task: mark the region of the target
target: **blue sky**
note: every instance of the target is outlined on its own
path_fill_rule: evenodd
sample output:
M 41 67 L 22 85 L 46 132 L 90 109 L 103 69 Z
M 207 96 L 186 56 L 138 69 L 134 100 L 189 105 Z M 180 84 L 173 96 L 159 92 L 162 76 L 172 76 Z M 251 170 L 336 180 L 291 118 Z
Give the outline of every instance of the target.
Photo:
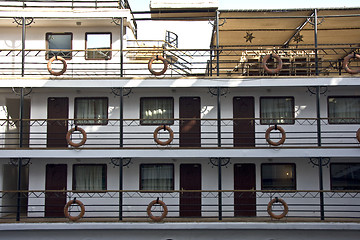
M 273 9 L 302 8 L 322 8 L 327 7 L 331 8 L 336 7 L 360 7 L 360 0 L 302 0 L 298 1 L 292 0 L 218 0 L 219 4 L 219 9 Z M 149 11 L 150 0 L 128 0 L 130 4 L 133 11 Z M 178 1 L 176 0 L 167 0 L 170 1 Z

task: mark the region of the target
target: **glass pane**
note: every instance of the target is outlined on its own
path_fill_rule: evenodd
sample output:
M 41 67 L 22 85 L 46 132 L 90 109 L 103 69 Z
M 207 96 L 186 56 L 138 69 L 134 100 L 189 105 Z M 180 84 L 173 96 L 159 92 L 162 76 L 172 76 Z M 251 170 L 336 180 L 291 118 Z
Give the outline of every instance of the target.
M 144 165 L 141 165 L 141 190 L 173 190 L 173 165 L 165 164 L 148 164 Z
M 48 34 L 48 40 L 47 38 L 48 44 L 48 48 L 51 49 L 72 49 L 72 35 L 70 34 Z M 72 56 L 71 51 L 49 51 L 48 53 L 48 57 L 50 58 L 56 55 L 59 56 L 66 58 L 68 58 Z
M 336 124 L 344 123 L 351 124 L 349 123 L 358 124 L 360 123 L 360 97 L 329 97 L 328 100 L 328 108 L 329 110 L 328 115 L 329 119 L 329 123 Z
M 332 190 L 360 190 L 360 163 L 347 163 L 341 164 L 333 163 L 335 164 L 331 164 L 331 180 Z
M 106 190 L 106 169 L 104 165 L 74 165 L 74 167 L 75 185 L 74 190 Z
M 75 123 L 80 125 L 91 124 L 95 124 L 106 125 L 108 121 L 107 120 L 108 102 L 107 98 L 76 98 L 75 101 L 75 114 L 74 114 L 76 119 L 86 119 L 84 120 L 76 120 Z
M 278 97 L 274 98 L 269 98 L 265 97 L 267 98 L 262 98 L 260 99 L 261 103 L 261 124 L 294 124 L 294 99 L 289 97 L 288 99 L 287 97 L 281 98 Z
M 87 49 L 92 49 L 92 51 L 87 51 L 86 54 L 86 58 L 89 59 L 110 59 L 111 57 L 111 51 L 105 51 L 102 49 L 111 49 L 111 34 L 109 33 L 102 33 L 104 34 L 98 33 L 89 33 L 86 35 L 87 43 Z M 102 50 L 97 50 L 97 49 L 101 49 Z
M 160 125 L 164 124 L 169 125 L 173 124 L 174 121 L 172 120 L 174 115 L 173 110 L 173 98 L 142 98 L 141 101 L 141 124 L 145 124 Z M 160 120 L 163 119 L 165 120 Z
M 262 167 L 262 189 L 266 189 L 268 190 L 275 189 L 290 190 L 294 190 L 296 189 L 295 174 L 295 165 L 291 164 L 263 164 Z

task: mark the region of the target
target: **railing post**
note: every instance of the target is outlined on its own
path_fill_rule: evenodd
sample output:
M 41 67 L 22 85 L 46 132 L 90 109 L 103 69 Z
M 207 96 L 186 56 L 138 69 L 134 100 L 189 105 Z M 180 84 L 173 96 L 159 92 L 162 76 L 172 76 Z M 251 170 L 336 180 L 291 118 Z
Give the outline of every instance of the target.
M 319 182 L 320 198 L 320 214 L 321 220 L 324 220 L 324 201 L 323 184 L 323 180 L 322 163 L 322 157 L 320 157 L 318 158 L 319 168 Z
M 221 167 L 222 160 L 220 156 L 218 159 L 218 191 L 219 189 L 218 196 L 218 219 L 221 220 L 222 220 L 222 191 L 221 193 L 222 187 L 222 171 Z
M 122 148 L 123 148 L 123 134 L 124 136 L 123 131 L 123 89 L 121 86 L 119 89 L 120 97 L 119 106 L 120 110 L 119 108 L 120 113 L 119 120 L 119 124 L 120 130 L 119 128 L 119 133 L 120 137 L 119 135 L 120 140 L 119 147 Z
M 122 221 L 123 217 L 123 185 L 123 158 L 120 158 L 119 161 L 119 220 Z
M 123 21 L 123 17 L 121 17 L 120 20 L 120 77 L 123 77 L 123 29 L 124 25 Z
M 216 63 L 217 67 L 217 76 L 219 76 L 219 12 L 217 9 L 216 14 L 216 51 L 217 65 Z

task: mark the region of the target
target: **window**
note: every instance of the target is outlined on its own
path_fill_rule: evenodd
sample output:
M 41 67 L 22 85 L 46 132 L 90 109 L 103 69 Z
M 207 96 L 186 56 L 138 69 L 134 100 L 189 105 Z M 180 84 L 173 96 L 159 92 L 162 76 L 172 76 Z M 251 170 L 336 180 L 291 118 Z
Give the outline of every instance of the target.
M 295 164 L 274 164 L 268 163 L 270 164 L 263 164 L 261 165 L 262 187 L 263 190 L 296 190 Z
M 73 36 L 72 33 L 46 33 L 46 37 L 47 49 L 51 49 L 51 51 L 47 51 L 46 58 L 49 59 L 56 55 L 62 57 L 66 59 L 71 59 L 72 57 L 72 52 L 70 51 L 52 51 L 55 49 L 60 49 L 64 50 L 68 49 L 71 50 L 72 48 L 72 40 Z
M 75 98 L 75 111 L 74 115 L 75 119 L 75 123 L 79 125 L 107 125 L 108 121 L 107 119 L 108 117 L 108 98 L 102 97 L 104 98 Z M 85 119 L 83 120 L 77 120 L 79 119 Z
M 330 165 L 331 183 L 331 189 L 334 190 L 360 190 L 360 163 L 333 163 Z
M 112 41 L 112 37 L 111 33 L 86 33 L 86 56 L 85 58 L 89 60 L 93 60 L 102 59 L 107 60 L 111 59 L 111 51 L 105 49 L 111 49 L 112 47 L 111 43 Z
M 147 98 L 148 97 L 144 98 L 140 98 L 140 115 L 141 121 L 139 122 L 143 125 L 159 125 L 163 124 L 167 125 L 171 125 L 175 122 L 173 121 L 174 115 L 174 102 L 173 98 L 169 97 L 163 97 L 155 98 L 151 97 Z
M 328 98 L 328 113 L 329 123 L 332 124 L 359 124 L 360 122 L 360 96 L 345 96 L 341 97 L 339 96 L 333 97 L 335 96 L 331 96 L 329 97 Z
M 107 186 L 106 178 L 107 174 L 107 166 L 104 164 L 98 164 L 94 165 L 90 164 L 76 164 L 74 165 L 73 166 L 73 190 L 83 190 L 87 191 L 100 190 L 106 190 Z
M 174 166 L 171 164 L 141 164 L 140 167 L 140 190 L 173 190 L 174 188 Z
M 261 124 L 293 124 L 295 123 L 294 116 L 294 98 L 292 97 L 261 97 L 260 100 L 260 115 L 261 121 L 260 119 Z

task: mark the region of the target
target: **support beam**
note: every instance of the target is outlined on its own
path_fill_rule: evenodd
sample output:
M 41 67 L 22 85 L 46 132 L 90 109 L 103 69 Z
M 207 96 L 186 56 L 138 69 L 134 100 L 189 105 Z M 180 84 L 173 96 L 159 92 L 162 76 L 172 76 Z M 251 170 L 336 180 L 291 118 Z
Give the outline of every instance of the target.
M 300 32 L 306 25 L 311 18 L 314 17 L 314 13 L 312 13 L 309 18 L 306 19 L 306 21 L 304 21 L 301 25 L 297 27 L 295 32 L 288 40 L 284 42 L 283 47 L 283 48 L 287 48 L 289 45 L 291 41 L 296 35 L 300 33 Z
M 122 221 L 123 219 L 123 187 L 123 158 L 120 158 L 119 161 L 119 221 Z

